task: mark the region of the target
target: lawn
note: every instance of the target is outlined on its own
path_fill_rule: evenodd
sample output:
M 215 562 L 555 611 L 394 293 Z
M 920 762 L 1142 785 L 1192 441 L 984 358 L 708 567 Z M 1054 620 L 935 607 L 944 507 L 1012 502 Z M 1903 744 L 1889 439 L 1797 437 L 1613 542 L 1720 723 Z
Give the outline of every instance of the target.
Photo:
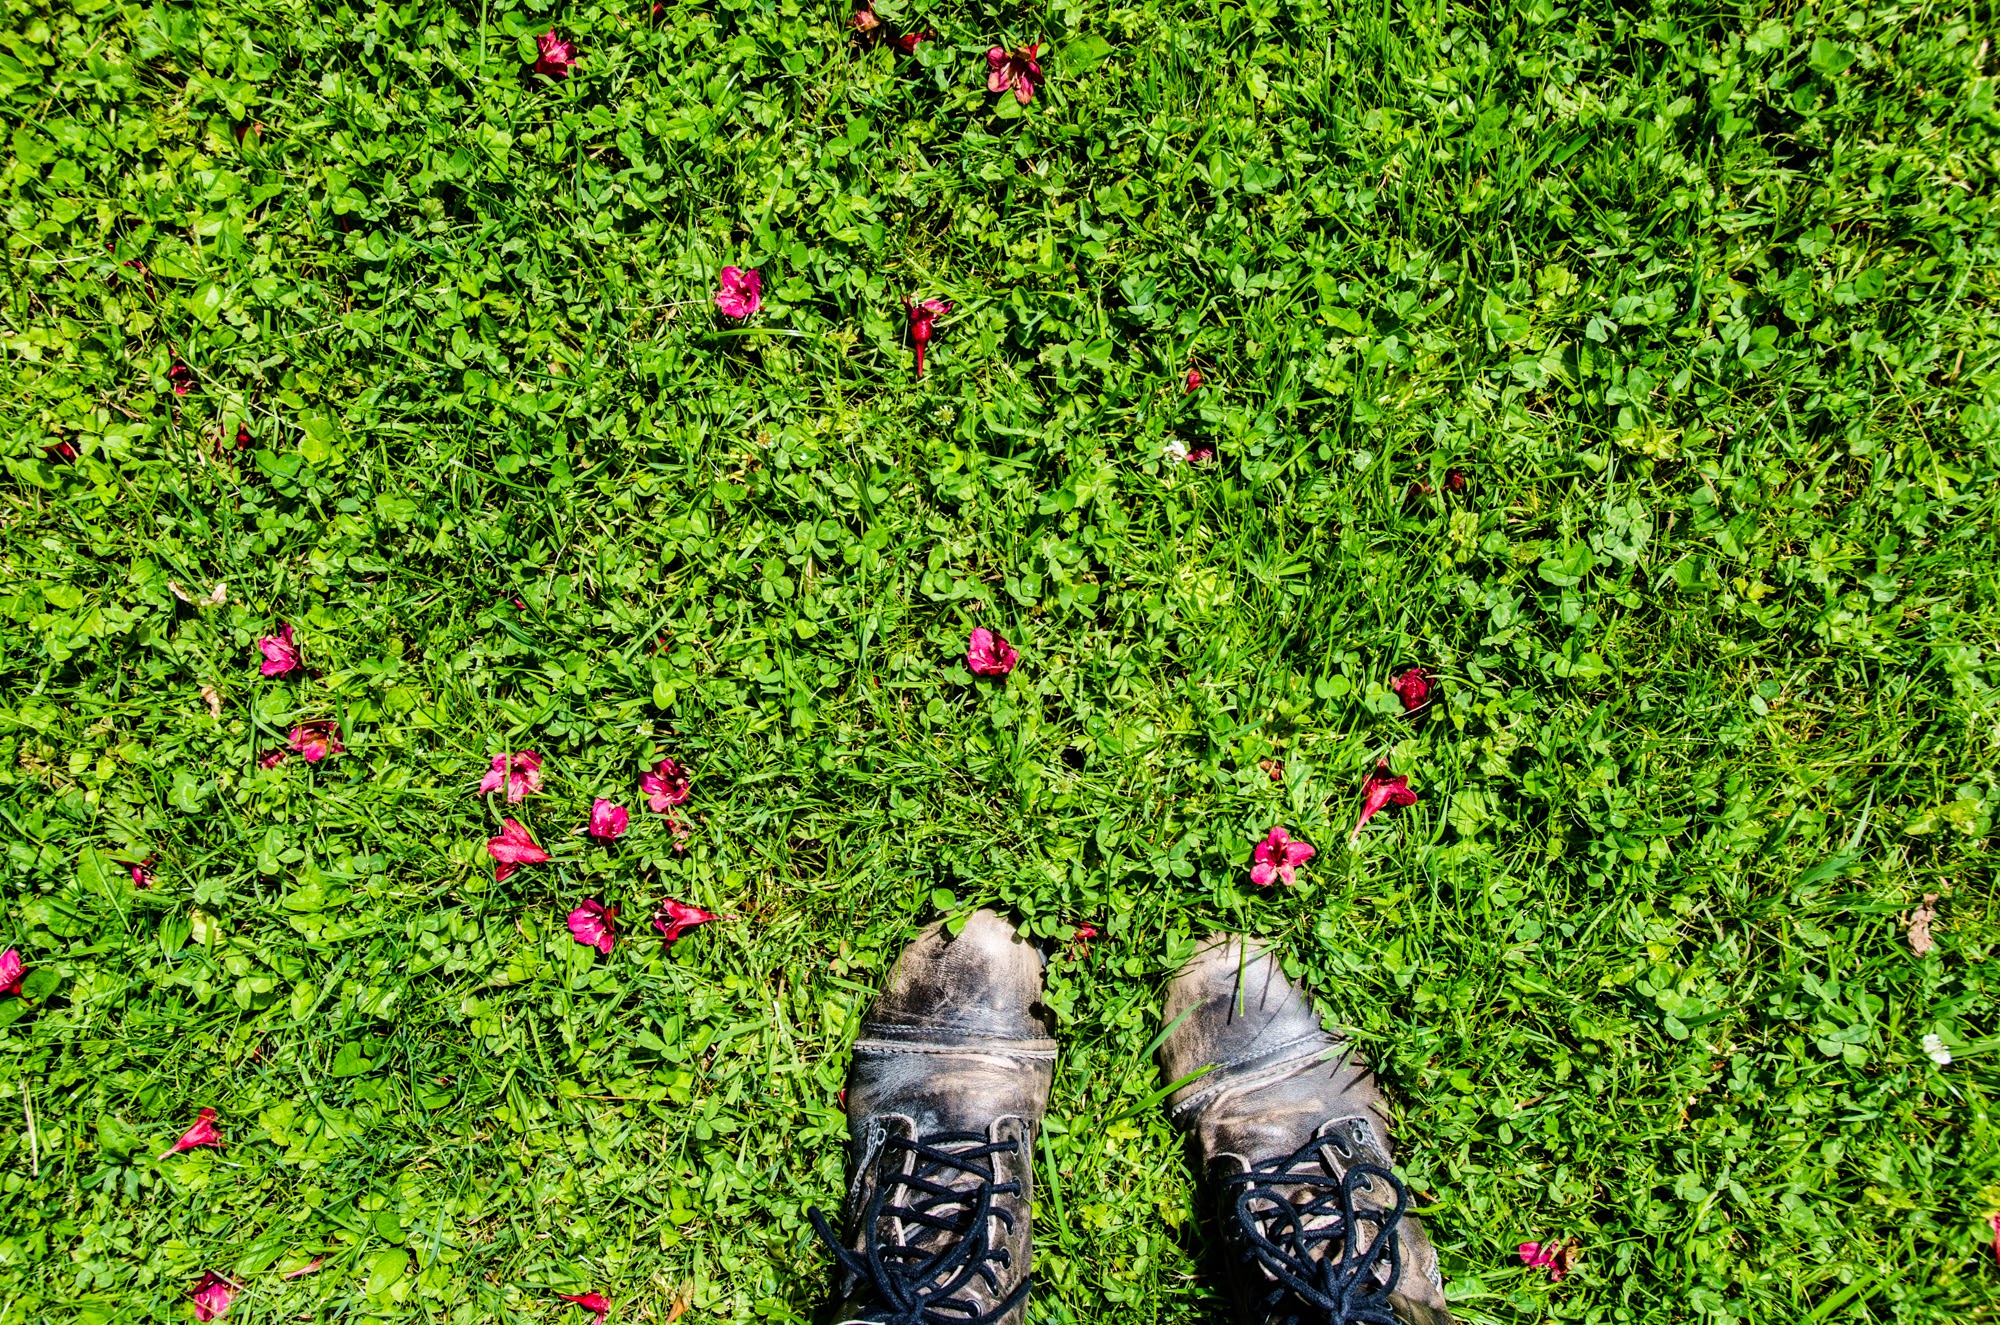
M 604 1294 L 614 1321 L 806 1321 L 827 1278 L 804 1211 L 839 1202 L 845 1047 L 889 961 L 922 923 L 996 905 L 1044 941 L 1064 1049 L 1039 1169 L 1035 1323 L 1219 1321 L 1223 1299 L 1184 1156 L 1153 1098 L 1161 980 L 1216 926 L 1265 935 L 1379 1066 L 1461 1321 L 1752 1324 L 1985 1321 L 2000 1317 L 2000 910 L 1989 849 L 2000 804 L 2000 63 L 1986 6 L 1251 0 L 943 6 L 879 0 L 871 30 L 839 0 L 633 3 L 7 0 L 0 49 L 6 236 L 0 299 L 0 935 L 26 969 L 0 1006 L 0 1324 L 189 1320 L 233 1293 L 228 1321 L 589 1322 L 559 1295 Z M 1317 848 L 1291 885 L 1250 882 L 1251 848 L 1275 824 Z M 1035 44 L 1030 101 L 988 92 L 988 48 Z M 564 916 L 589 900 L 620 909 L 609 954 L 573 940 Z M 1381 763 L 1417 794 L 1353 831 Z M 968 670 L 976 626 L 1019 651 L 1005 677 Z M 647 920 L 667 898 L 717 914 L 671 942 Z M 717 307 L 724 267 L 759 273 L 754 313 Z M 629 812 L 622 836 L 585 834 L 597 798 Z M 1517 1253 L 1529 1241 L 1566 1248 L 1560 1283 Z M 498 878 L 489 838 L 541 848 Z M 166 1153 L 208 1108 L 219 1143 Z M 478 790 L 497 757 L 520 792 Z

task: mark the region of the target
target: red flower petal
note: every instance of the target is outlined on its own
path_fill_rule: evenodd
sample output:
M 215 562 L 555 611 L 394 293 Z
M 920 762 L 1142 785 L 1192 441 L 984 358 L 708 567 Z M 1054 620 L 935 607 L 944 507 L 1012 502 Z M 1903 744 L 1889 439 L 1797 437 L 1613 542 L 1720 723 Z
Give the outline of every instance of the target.
M 23 960 L 15 948 L 11 947 L 0 953 L 0 993 L 19 994 L 26 970 Z
M 595 1313 L 597 1318 L 596 1325 L 601 1325 L 610 1309 L 610 1302 L 600 1293 L 594 1290 L 582 1295 L 556 1294 L 560 1299 Z
M 222 1148 L 223 1142 L 214 1125 L 218 1115 L 214 1109 L 205 1107 L 199 1110 L 196 1123 L 169 1148 L 158 1157 L 162 1160 L 173 1154 L 184 1152 L 199 1147 Z
M 487 841 L 489 853 L 497 863 L 495 875 L 496 881 L 504 881 L 522 864 L 546 862 L 549 858 L 548 853 L 535 844 L 527 830 L 515 820 L 505 819 L 501 835 Z
M 1391 688 L 1398 696 L 1406 713 L 1413 712 L 1422 707 L 1429 701 L 1433 684 L 1430 676 L 1422 667 L 1410 667 L 1393 679 Z
M 537 38 L 538 58 L 532 71 L 552 78 L 566 78 L 577 61 L 575 45 L 559 37 L 554 27 Z
M 671 899 L 663 901 L 652 923 L 664 935 L 667 944 L 671 945 L 691 929 L 715 921 L 720 917 L 701 908 Z
M 1406 806 L 1417 804 L 1418 794 L 1408 788 L 1408 775 L 1389 776 L 1387 761 L 1382 759 L 1364 782 L 1364 806 L 1350 838 L 1350 845 L 1356 843 L 1365 824 L 1386 805 Z

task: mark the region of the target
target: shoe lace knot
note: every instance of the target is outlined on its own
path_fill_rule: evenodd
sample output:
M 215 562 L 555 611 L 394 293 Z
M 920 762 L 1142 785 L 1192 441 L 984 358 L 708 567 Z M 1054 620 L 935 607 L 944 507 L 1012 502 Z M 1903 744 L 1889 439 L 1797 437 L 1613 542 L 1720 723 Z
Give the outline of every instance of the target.
M 996 1198 L 1022 1195 L 1021 1181 L 999 1181 L 994 1159 L 1000 1154 L 1021 1154 L 1019 1139 L 995 1140 L 974 1132 L 941 1132 L 913 1138 L 888 1134 L 875 1160 L 876 1186 L 859 1217 L 859 1248 L 845 1247 L 819 1209 L 808 1210 L 816 1231 L 861 1290 L 858 1296 L 867 1304 L 858 1319 L 885 1325 L 993 1325 L 1027 1295 L 1031 1282 L 1025 1272 L 1011 1291 L 1002 1294 L 1001 1272 L 1011 1268 L 1011 1251 L 991 1237 L 995 1221 L 1011 1232 L 1016 1215 Z M 981 1284 L 994 1304 L 981 1310 L 977 1290 Z
M 1398 1325 L 1389 1300 L 1404 1271 L 1398 1227 L 1408 1205 L 1407 1189 L 1387 1168 L 1365 1161 L 1359 1137 L 1337 1126 L 1322 1132 L 1289 1156 L 1264 1162 L 1226 1179 L 1237 1252 L 1255 1283 L 1260 1275 L 1269 1286 L 1260 1303 L 1264 1318 L 1276 1325 Z M 1352 1162 L 1343 1167 L 1328 1157 L 1331 1149 Z M 1394 1200 L 1385 1206 L 1378 1193 L 1384 1187 Z

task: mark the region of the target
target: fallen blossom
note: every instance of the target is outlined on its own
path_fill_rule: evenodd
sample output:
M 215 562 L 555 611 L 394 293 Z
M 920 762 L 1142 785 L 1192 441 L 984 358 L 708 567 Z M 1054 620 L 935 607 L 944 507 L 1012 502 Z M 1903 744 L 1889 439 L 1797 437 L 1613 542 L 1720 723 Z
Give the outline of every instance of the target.
M 189 1294 L 197 1321 L 205 1322 L 218 1319 L 226 1313 L 238 1291 L 236 1286 L 213 1271 L 207 1271 Z
M 10 947 L 0 954 L 0 993 L 20 994 L 22 981 L 26 973 L 25 965 L 17 949 Z
M 600 1293 L 594 1290 L 582 1295 L 556 1294 L 561 1300 L 574 1304 L 588 1311 L 596 1313 L 596 1325 L 602 1325 L 610 1309 L 611 1303 Z
M 294 642 L 292 625 L 282 624 L 277 636 L 260 637 L 257 642 L 265 660 L 260 664 L 260 673 L 266 677 L 274 677 L 288 673 L 301 665 L 301 650 Z
M 235 438 L 235 445 L 239 451 L 247 449 L 253 444 L 253 439 L 246 426 L 239 423 Z
M 603 798 L 596 798 L 593 802 L 588 831 L 590 836 L 606 841 L 612 840 L 624 834 L 629 828 L 629 813 L 625 808 Z
M 553 26 L 548 32 L 537 37 L 538 58 L 531 71 L 552 78 L 566 78 L 577 61 L 576 49 L 573 44 L 559 37 Z
M 293 728 L 289 734 L 288 744 L 291 751 L 298 754 L 308 763 L 317 763 L 330 755 L 344 753 L 345 748 L 339 740 L 339 727 L 335 721 L 322 719 L 304 722 Z
M 222 706 L 222 698 L 218 689 L 213 684 L 205 683 L 200 686 L 199 694 L 213 717 L 219 718 Z
M 1938 894 L 1925 894 L 1919 906 L 1905 919 L 1907 941 L 1914 955 L 1922 957 L 1935 950 L 1936 945 L 1929 928 L 1936 915 L 1935 904 L 1938 899 Z
M 484 776 L 478 790 L 480 795 L 504 790 L 507 804 L 517 804 L 529 794 L 539 792 L 542 784 L 541 757 L 533 752 L 518 752 L 492 756 L 489 772 Z
M 1259 760 L 1258 767 L 1267 774 L 1271 782 L 1283 782 L 1285 767 L 1282 762 L 1274 758 Z
M 594 899 L 584 902 L 566 916 L 568 927 L 575 941 L 586 946 L 595 947 L 601 954 L 608 955 L 613 951 L 616 935 L 614 923 L 619 912 L 618 906 L 607 907 Z
M 1036 42 L 1010 53 L 1000 46 L 991 47 L 987 53 L 989 68 L 987 86 L 989 93 L 1002 94 L 1011 89 L 1018 103 L 1025 106 L 1029 104 L 1042 77 L 1042 72 L 1037 60 L 1040 43 Z
M 1316 855 L 1316 849 L 1306 842 L 1292 840 L 1287 829 L 1281 825 L 1270 828 L 1264 840 L 1258 843 L 1253 854 L 1254 863 L 1251 870 L 1251 882 L 1258 886 L 1268 886 L 1276 879 L 1289 886 L 1296 882 L 1296 868 Z
M 1567 1242 L 1555 1242 L 1544 1244 L 1530 1242 L 1519 1245 L 1518 1253 L 1523 1263 L 1531 1267 L 1545 1270 L 1552 1282 L 1560 1282 L 1570 1270 L 1571 1249 Z
M 850 26 L 865 39 L 871 37 L 880 26 L 880 18 L 864 5 L 852 14 L 849 21 Z
M 79 454 L 74 446 L 66 441 L 59 440 L 45 445 L 45 450 L 51 452 L 61 459 L 74 461 Z
M 1364 782 L 1364 806 L 1350 838 L 1350 845 L 1357 843 L 1362 830 L 1368 821 L 1385 806 L 1392 805 L 1407 807 L 1418 803 L 1418 794 L 1408 788 L 1408 775 L 1390 776 L 1386 760 L 1381 760 Z
M 935 39 L 935 33 L 927 30 L 906 33 L 896 39 L 895 44 L 900 51 L 907 55 L 912 55 L 920 43 Z
M 128 865 L 130 876 L 134 887 L 141 890 L 150 889 L 154 880 L 149 868 L 155 862 L 155 856 L 149 854 L 145 859 Z
M 1186 458 L 1189 463 L 1199 464 L 1213 461 L 1216 457 L 1216 453 L 1213 447 L 1208 445 L 1202 445 L 1189 450 Z
M 1453 468 L 1448 470 L 1444 478 L 1443 483 L 1446 490 L 1453 493 L 1463 493 L 1469 484 L 1466 474 L 1461 469 Z
M 714 306 L 726 316 L 738 320 L 746 319 L 757 312 L 761 306 L 761 275 L 757 269 L 746 270 L 733 266 L 724 266 L 719 275 L 719 287 L 713 298 Z
M 275 768 L 286 759 L 288 751 L 283 748 L 274 748 L 259 756 L 257 761 L 259 768 L 267 771 Z
M 188 395 L 193 387 L 192 371 L 180 362 L 175 362 L 168 371 L 168 377 L 173 386 L 173 392 L 177 395 Z
M 2000 1262 L 2000 1213 L 1994 1213 L 1987 1216 L 1988 1223 L 1993 1232 L 1993 1248 L 1996 1262 Z
M 653 771 L 640 778 L 640 789 L 647 798 L 649 806 L 657 813 L 666 813 L 669 808 L 685 803 L 691 794 L 691 777 L 672 757 L 661 758 Z
M 223 606 L 226 598 L 226 581 L 218 583 L 209 593 L 192 595 L 175 581 L 169 578 L 167 585 L 171 593 L 182 602 L 201 607 Z
M 295 1279 L 316 1273 L 323 1267 L 324 1258 L 320 1256 L 315 1256 L 305 1265 L 285 1273 L 281 1277 L 286 1280 Z
M 545 862 L 551 857 L 535 843 L 527 830 L 514 819 L 504 819 L 502 834 L 489 840 L 487 844 L 490 856 L 497 862 L 495 882 L 504 881 L 522 864 Z
M 1922 1037 L 1921 1046 L 1924 1053 L 1937 1066 L 1941 1068 L 1950 1065 L 1953 1060 L 1953 1056 L 1938 1033 L 1928 1033 Z
M 975 675 L 992 676 L 1007 676 L 1018 663 L 1018 651 L 1002 637 L 984 626 L 971 631 L 966 654 L 966 665 Z
M 911 334 L 916 356 L 916 375 L 921 377 L 923 373 L 926 347 L 934 336 L 936 318 L 950 313 L 952 306 L 947 302 L 936 300 L 907 301 Z
M 195 1123 L 167 1150 L 157 1157 L 162 1160 L 172 1155 L 200 1147 L 221 1149 L 224 1143 L 214 1125 L 218 1115 L 213 1108 L 204 1107 L 200 1109 Z
M 1406 713 L 1416 711 L 1429 702 L 1433 684 L 1431 676 L 1421 667 L 1410 667 L 1393 679 L 1391 688 L 1398 697 Z
M 1076 927 L 1071 936 L 1070 956 L 1072 960 L 1080 959 L 1088 954 L 1090 941 L 1097 939 L 1101 935 L 1101 931 L 1093 925 L 1084 922 Z
M 662 902 L 652 921 L 653 925 L 663 934 L 668 945 L 672 945 L 689 930 L 716 920 L 720 917 L 701 908 L 671 899 Z
M 1187 393 L 1193 393 L 1203 386 L 1205 380 L 1199 370 L 1191 367 L 1186 376 L 1186 384 L 1185 389 Z

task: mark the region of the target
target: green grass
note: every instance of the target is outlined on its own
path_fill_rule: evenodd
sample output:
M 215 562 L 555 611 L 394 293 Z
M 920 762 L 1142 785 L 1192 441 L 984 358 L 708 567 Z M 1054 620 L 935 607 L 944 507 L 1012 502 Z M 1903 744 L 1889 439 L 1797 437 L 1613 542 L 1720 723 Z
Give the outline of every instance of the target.
M 844 1047 L 887 962 L 932 915 L 1000 905 L 1049 942 L 1063 1046 L 1036 1219 L 1039 1323 L 1219 1319 L 1183 1154 L 1148 1096 L 1162 977 L 1214 926 L 1267 935 L 1377 1061 L 1464 1322 L 1956 1322 L 2000 1315 L 1987 1215 L 2000 1208 L 2000 927 L 1989 844 L 2000 796 L 2000 156 L 1990 9 L 1933 5 L 1142 3 L 879 10 L 939 34 L 912 57 L 854 45 L 838 4 L 406 5 L 8 0 L 0 56 L 7 148 L 0 330 L 0 807 L 6 932 L 32 973 L 0 1010 L 0 1323 L 180 1320 L 205 1269 L 244 1283 L 230 1321 L 585 1321 L 553 1293 L 603 1289 L 621 1321 L 806 1319 L 825 1282 L 803 1209 L 838 1200 Z M 472 791 L 494 752 L 541 751 L 548 785 L 516 812 L 555 858 L 495 884 L 483 849 L 501 814 Z M 1024 112 L 983 92 L 985 47 L 1043 39 L 1048 80 Z M 1279 821 L 1320 847 L 1293 890 L 1247 887 L 1250 842 Z M 694 771 L 685 855 L 634 784 L 664 754 Z M 1423 795 L 1345 846 L 1364 774 L 1385 756 Z M 608 959 L 569 941 L 561 916 L 590 896 L 624 905 L 627 935 Z M 256 760 L 301 719 L 337 720 L 346 753 L 262 770 Z M 1005 684 L 974 683 L 961 659 L 973 623 L 996 625 L 1023 653 Z M 759 267 L 767 306 L 739 328 L 707 302 L 722 264 Z M 642 917 L 669 894 L 729 914 L 666 951 Z M 529 80 L 534 34 L 554 24 L 583 52 L 567 82 Z M 1577 1239 L 1580 1268 L 1558 1286 L 1518 1263 L 1518 1242 Z M 609 849 L 575 836 L 597 794 L 634 807 L 634 831 Z M 953 301 L 918 381 L 901 301 Z M 307 670 L 265 681 L 254 640 L 294 622 Z M 1410 664 L 1437 671 L 1439 701 L 1408 718 L 1385 686 Z M 209 1105 L 229 1147 L 154 1160 Z M 1937 951 L 1913 956 L 1898 918 L 1935 892 Z M 1061 955 L 1079 922 L 1104 930 L 1084 959 Z M 1213 466 L 1161 459 L 1174 444 L 1218 449 Z

